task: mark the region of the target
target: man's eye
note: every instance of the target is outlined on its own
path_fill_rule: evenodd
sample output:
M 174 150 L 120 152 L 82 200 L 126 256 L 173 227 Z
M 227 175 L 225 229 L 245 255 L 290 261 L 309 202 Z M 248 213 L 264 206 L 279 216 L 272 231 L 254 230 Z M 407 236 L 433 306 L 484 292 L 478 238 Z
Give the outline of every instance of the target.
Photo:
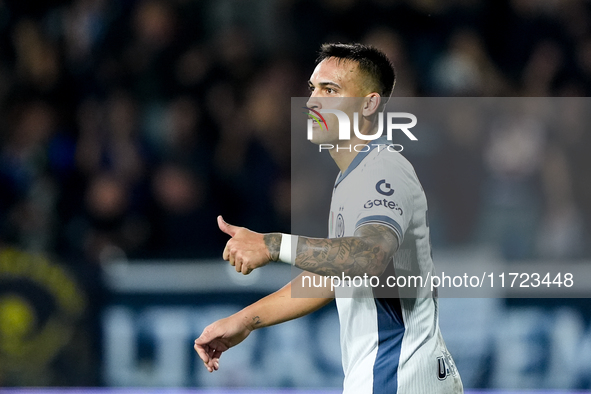
M 313 87 L 315 86 L 309 85 L 308 88 L 310 92 L 313 92 L 315 88 Z
M 326 93 L 331 94 L 336 93 L 336 91 L 332 88 L 327 88 L 325 89 Z

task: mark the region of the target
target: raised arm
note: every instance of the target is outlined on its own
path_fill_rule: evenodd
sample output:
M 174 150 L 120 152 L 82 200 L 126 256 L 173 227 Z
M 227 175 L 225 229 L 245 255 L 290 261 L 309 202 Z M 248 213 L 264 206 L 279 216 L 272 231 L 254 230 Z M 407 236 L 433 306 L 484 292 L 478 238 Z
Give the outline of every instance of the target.
M 367 274 L 379 276 L 385 269 L 399 247 L 397 235 L 392 228 L 382 224 L 366 224 L 356 230 L 353 236 L 349 237 L 324 239 L 299 236 L 296 251 L 295 265 L 304 270 L 325 276 L 345 274 L 350 276 Z M 223 258 L 228 261 L 240 272 L 247 274 L 271 261 L 278 261 L 282 235 L 278 233 L 262 234 L 254 232 L 245 228 L 228 225 L 221 217 L 218 219 L 221 230 L 232 236 L 223 252 Z

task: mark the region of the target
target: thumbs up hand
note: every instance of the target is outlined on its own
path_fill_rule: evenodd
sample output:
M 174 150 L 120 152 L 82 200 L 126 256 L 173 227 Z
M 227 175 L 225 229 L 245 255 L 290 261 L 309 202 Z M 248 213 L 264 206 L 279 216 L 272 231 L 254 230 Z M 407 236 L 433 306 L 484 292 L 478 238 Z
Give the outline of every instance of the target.
M 280 243 L 281 234 L 269 234 L 265 235 L 255 232 L 243 227 L 239 227 L 226 223 L 220 214 L 217 219 L 220 230 L 232 237 L 227 243 L 223 253 L 223 259 L 230 262 L 231 266 L 235 266 L 236 271 L 246 275 L 255 269 L 264 266 L 273 260 L 271 253 L 265 241 L 265 236 L 268 240 L 278 238 Z

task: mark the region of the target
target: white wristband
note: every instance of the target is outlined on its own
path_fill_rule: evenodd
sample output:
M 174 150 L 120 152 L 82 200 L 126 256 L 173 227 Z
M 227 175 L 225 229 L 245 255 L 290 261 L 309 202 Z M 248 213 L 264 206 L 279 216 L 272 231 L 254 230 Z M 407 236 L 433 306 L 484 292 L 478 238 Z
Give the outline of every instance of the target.
M 287 234 L 282 234 L 281 242 L 278 261 L 281 262 L 293 265 L 295 264 L 295 254 L 296 253 L 292 254 L 292 247 L 297 246 L 298 236 Z

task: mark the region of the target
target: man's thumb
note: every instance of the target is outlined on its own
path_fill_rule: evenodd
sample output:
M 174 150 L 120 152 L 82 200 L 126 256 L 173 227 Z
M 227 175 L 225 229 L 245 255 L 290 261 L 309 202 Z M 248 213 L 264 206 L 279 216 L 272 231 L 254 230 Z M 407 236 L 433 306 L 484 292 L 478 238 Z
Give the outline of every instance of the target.
M 217 218 L 219 229 L 232 237 L 237 233 L 238 227 L 229 224 L 225 222 L 221 215 L 220 214 Z
M 211 335 L 209 332 L 205 331 L 203 331 L 201 335 L 195 340 L 195 344 L 198 345 L 202 346 L 207 344 L 212 340 Z

